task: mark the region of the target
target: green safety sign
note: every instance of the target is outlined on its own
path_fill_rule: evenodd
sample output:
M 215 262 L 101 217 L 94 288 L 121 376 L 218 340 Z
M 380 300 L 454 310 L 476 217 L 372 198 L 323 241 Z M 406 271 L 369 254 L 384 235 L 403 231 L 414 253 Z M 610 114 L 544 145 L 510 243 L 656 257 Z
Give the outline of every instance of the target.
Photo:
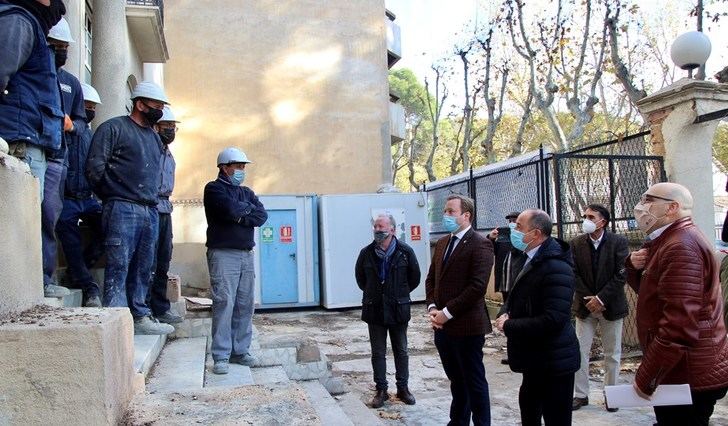
M 268 226 L 261 228 L 262 243 L 272 243 L 273 241 L 273 237 L 274 233 L 273 228 L 274 227 Z

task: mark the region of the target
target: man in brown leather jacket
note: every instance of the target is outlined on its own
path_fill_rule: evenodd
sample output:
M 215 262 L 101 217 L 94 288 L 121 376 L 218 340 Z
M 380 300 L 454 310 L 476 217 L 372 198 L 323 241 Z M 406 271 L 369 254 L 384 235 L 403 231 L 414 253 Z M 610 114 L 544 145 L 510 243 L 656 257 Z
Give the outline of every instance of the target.
M 693 405 L 654 407 L 658 425 L 708 425 L 716 401 L 724 397 L 728 388 L 728 349 L 725 324 L 723 320 L 723 303 L 718 275 L 718 265 L 712 245 L 693 223 L 690 216 L 693 204 L 692 196 L 685 187 L 672 183 L 659 183 L 649 188 L 634 209 L 635 217 L 641 230 L 648 234 L 648 239 L 641 249 L 630 254 L 626 262 L 628 284 L 639 294 L 637 305 L 637 330 L 643 353 L 642 363 L 637 371 L 634 386 L 637 393 L 644 398 L 649 398 L 659 384 L 690 384 Z

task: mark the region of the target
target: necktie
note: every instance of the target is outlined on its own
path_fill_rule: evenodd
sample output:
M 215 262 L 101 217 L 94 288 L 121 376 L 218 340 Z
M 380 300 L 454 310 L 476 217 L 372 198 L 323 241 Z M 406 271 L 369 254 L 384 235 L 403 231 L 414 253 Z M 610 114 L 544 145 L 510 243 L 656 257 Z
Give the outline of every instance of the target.
M 443 261 L 443 265 L 446 264 L 454 248 L 456 242 L 458 238 L 457 236 L 453 235 L 450 239 Z

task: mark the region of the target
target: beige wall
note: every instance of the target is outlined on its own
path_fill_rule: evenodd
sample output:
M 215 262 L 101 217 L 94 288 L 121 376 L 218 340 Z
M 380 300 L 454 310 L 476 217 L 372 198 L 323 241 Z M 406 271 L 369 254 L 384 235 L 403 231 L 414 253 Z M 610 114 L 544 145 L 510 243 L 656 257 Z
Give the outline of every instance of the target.
M 383 152 L 389 152 L 387 63 L 384 2 L 367 0 L 332 1 L 310 0 L 287 1 L 275 0 L 179 0 L 165 3 L 165 34 L 170 51 L 175 52 L 165 67 L 165 85 L 175 113 L 182 123 L 172 149 L 177 161 L 175 199 L 201 198 L 204 184 L 216 176 L 215 160 L 218 152 L 228 146 L 237 146 L 243 149 L 254 163 L 249 168 L 246 183 L 259 193 L 339 193 L 372 192 L 382 183 L 384 174 Z

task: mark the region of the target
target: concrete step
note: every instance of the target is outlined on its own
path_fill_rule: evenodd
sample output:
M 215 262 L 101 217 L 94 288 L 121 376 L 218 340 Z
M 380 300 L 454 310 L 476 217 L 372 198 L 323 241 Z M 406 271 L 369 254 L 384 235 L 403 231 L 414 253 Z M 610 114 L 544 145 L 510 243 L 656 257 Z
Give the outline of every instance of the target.
M 377 411 L 369 408 L 360 398 L 357 394 L 350 392 L 337 397 L 335 398 L 341 408 L 351 420 L 355 426 L 382 425 L 384 424 L 381 419 L 376 413 Z
M 214 363 L 211 356 L 208 356 L 208 360 L 206 364 L 204 387 L 236 387 L 253 385 L 254 381 L 250 367 L 238 364 L 232 363 L 229 364 L 229 370 L 228 374 L 220 375 L 212 373 L 212 370 Z
M 268 367 L 252 368 L 251 371 L 253 380 L 256 385 L 267 385 L 279 383 L 291 383 L 284 369 L 280 366 L 275 366 L 273 367 Z
M 198 338 L 178 339 L 167 344 L 164 348 L 154 369 L 147 386 L 148 392 L 178 392 L 188 389 L 202 389 L 204 382 L 207 338 L 203 337 Z
M 166 336 L 162 335 L 134 335 L 134 361 L 133 365 L 135 372 L 140 373 L 146 378 L 151 368 L 158 358 L 166 341 Z
M 46 297 L 44 299 L 44 304 L 56 307 L 82 307 L 82 291 L 79 289 L 69 289 L 70 294 L 62 298 Z
M 331 396 L 321 383 L 317 380 L 299 381 L 298 383 L 309 397 L 310 402 L 320 419 L 323 426 L 336 426 L 353 425 L 355 424 L 344 411 Z

